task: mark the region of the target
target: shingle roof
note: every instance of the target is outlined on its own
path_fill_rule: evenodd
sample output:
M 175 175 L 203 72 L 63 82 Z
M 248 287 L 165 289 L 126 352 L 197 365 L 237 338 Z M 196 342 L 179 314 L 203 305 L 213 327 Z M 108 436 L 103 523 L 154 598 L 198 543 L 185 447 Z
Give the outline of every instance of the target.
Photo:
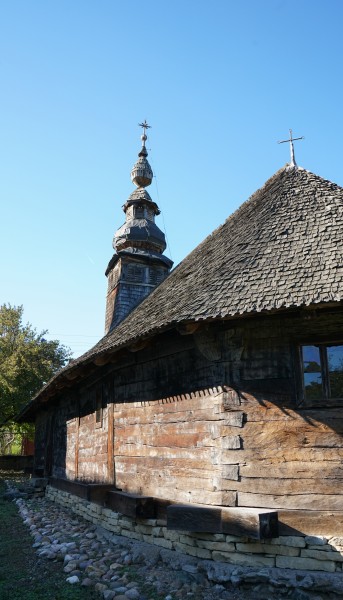
M 178 265 L 164 282 L 151 293 L 112 333 L 101 340 L 85 357 L 122 345 L 176 323 L 219 318 L 323 302 L 340 301 L 343 297 L 343 247 L 342 243 L 343 211 L 343 188 L 304 169 L 285 165 L 257 191 L 233 214 Z
M 162 283 L 122 322 L 85 354 L 71 363 L 68 369 L 90 360 L 100 354 L 128 345 L 176 324 L 193 321 L 208 320 L 327 302 L 340 301 L 343 297 L 343 252 L 342 237 L 343 215 L 343 188 L 303 169 L 285 165 L 257 191 L 233 214 L 178 265 Z

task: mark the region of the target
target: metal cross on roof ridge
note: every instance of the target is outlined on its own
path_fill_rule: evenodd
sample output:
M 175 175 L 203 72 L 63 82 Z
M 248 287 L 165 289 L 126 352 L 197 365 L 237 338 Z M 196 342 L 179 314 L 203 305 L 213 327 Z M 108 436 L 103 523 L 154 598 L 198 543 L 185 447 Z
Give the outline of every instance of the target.
M 279 144 L 289 142 L 290 144 L 291 164 L 293 166 L 297 166 L 295 159 L 293 142 L 298 140 L 302 140 L 305 139 L 304 136 L 296 138 L 293 138 L 292 133 L 292 129 L 289 129 L 290 135 L 290 139 L 286 140 L 278 141 Z

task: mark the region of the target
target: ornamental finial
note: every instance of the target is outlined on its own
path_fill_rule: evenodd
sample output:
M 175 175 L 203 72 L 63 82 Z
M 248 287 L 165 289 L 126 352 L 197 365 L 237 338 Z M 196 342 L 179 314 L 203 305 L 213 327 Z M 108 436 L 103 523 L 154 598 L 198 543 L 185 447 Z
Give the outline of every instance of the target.
M 153 172 L 147 159 L 148 153 L 146 148 L 145 143 L 147 139 L 146 130 L 151 127 L 146 120 L 138 125 L 143 128 L 143 134 L 141 137 L 142 143 L 142 147 L 138 155 L 138 160 L 135 164 L 131 172 L 131 179 L 134 184 L 138 187 L 145 187 L 151 184 L 153 176 Z
M 291 137 L 287 140 L 278 141 L 279 144 L 289 142 L 290 144 L 291 164 L 291 166 L 297 166 L 295 159 L 293 142 L 298 140 L 302 140 L 306 138 L 303 137 L 293 138 L 292 133 L 292 129 L 289 129 L 290 136 Z
M 143 128 L 143 134 L 141 137 L 143 147 L 144 146 L 147 139 L 146 130 L 151 127 L 147 122 L 145 118 L 144 122 L 143 122 L 139 124 L 138 125 Z

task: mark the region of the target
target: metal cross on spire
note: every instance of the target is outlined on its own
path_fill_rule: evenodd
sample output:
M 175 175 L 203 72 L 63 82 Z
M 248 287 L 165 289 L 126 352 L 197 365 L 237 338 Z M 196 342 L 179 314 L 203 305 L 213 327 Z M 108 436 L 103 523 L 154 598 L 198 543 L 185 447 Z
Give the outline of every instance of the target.
M 151 127 L 147 122 L 145 118 L 144 122 L 143 122 L 139 124 L 138 125 L 143 128 L 143 134 L 141 137 L 143 144 L 143 146 L 145 146 L 145 142 L 147 139 L 146 130 Z
M 278 141 L 279 144 L 289 142 L 290 144 L 291 164 L 293 166 L 297 166 L 295 159 L 293 142 L 299 140 L 303 140 L 304 138 L 304 136 L 296 138 L 293 138 L 292 133 L 292 129 L 289 130 L 290 134 L 290 139 L 286 140 Z

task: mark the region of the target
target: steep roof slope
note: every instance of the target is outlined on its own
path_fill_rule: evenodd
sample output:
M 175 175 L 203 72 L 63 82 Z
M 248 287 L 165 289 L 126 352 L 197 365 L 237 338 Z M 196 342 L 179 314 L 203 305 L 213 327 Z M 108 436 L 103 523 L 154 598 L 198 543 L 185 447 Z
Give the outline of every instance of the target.
M 342 242 L 343 210 L 343 189 L 335 184 L 298 167 L 287 165 L 281 169 L 247 200 L 243 205 L 209 236 L 175 268 L 165 280 L 115 328 L 86 353 L 74 361 L 44 387 L 42 391 L 52 392 L 52 384 L 65 373 L 82 364 L 93 360 L 99 355 L 116 350 L 177 324 L 203 320 L 209 320 L 320 303 L 335 302 L 343 300 L 343 246 Z
M 183 261 L 158 288 L 153 291 L 112 333 L 104 338 L 81 359 L 123 345 L 176 323 L 227 317 L 241 314 L 272 310 L 315 303 L 338 301 L 343 298 L 343 249 L 342 245 L 343 207 L 343 192 L 342 188 L 301 168 L 286 165 L 273 176 L 232 215 L 191 253 Z

